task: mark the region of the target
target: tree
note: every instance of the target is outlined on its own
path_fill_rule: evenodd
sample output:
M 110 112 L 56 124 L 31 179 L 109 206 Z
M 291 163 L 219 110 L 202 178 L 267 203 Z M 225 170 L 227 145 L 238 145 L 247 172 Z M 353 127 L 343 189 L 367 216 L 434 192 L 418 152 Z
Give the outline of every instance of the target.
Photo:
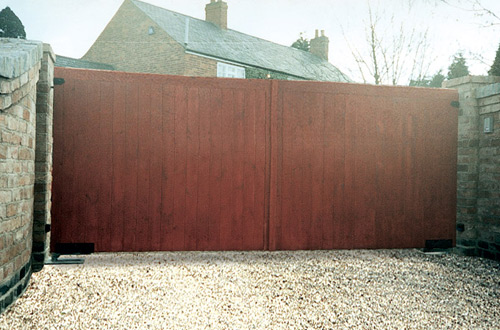
M 355 40 L 344 33 L 344 37 L 357 64 L 358 70 L 364 83 L 399 85 L 405 79 L 404 85 L 414 81 L 422 81 L 426 75 L 432 60 L 428 36 L 428 29 L 417 30 L 416 28 L 409 28 L 405 19 L 398 20 L 393 16 L 381 16 L 377 11 L 373 11 L 368 1 L 368 20 L 364 22 L 365 26 L 365 43 L 354 47 L 350 40 Z
M 0 37 L 7 38 L 17 38 L 26 39 L 26 35 L 24 27 L 21 21 L 9 7 L 5 7 L 0 13 Z
M 310 43 L 308 39 L 303 37 L 303 33 L 300 33 L 300 38 L 295 41 L 291 46 L 291 47 L 299 49 L 306 51 L 309 51 L 310 47 Z
M 445 79 L 445 77 L 442 73 L 442 70 L 439 70 L 432 78 L 429 84 L 429 87 L 440 88 L 442 87 L 442 84 Z
M 409 85 L 411 86 L 426 87 L 439 88 L 441 87 L 444 80 L 445 80 L 445 76 L 442 74 L 442 70 L 439 70 L 438 72 L 429 79 L 430 78 L 425 78 L 418 80 L 412 80 Z
M 452 79 L 461 77 L 469 75 L 468 65 L 467 67 L 466 61 L 461 52 L 458 52 L 454 57 L 453 61 L 449 67 L 448 66 L 448 70 L 447 79 Z
M 489 75 L 492 76 L 500 76 L 500 44 L 499 47 L 496 53 L 496 56 L 493 64 L 488 72 Z

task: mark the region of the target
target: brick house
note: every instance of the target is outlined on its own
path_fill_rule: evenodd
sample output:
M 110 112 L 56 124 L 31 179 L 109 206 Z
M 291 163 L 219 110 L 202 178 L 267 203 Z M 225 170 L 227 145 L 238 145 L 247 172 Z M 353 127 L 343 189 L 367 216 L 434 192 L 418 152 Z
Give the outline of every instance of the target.
M 206 7 L 206 20 L 201 20 L 135 0 L 125 0 L 114 16 L 82 59 L 88 61 L 108 64 L 120 71 L 154 73 L 192 76 L 251 78 L 271 78 L 280 79 L 334 81 L 347 82 L 351 80 L 328 61 L 328 40 L 323 31 L 311 40 L 311 50 L 308 52 L 274 43 L 232 30 L 227 28 L 227 4 L 220 0 L 212 0 Z

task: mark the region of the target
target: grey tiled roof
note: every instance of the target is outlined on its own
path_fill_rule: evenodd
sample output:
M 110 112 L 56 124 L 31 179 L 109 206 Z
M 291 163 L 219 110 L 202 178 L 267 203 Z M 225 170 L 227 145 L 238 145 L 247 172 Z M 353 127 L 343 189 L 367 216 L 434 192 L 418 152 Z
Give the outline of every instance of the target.
M 57 55 L 56 54 L 56 58 L 55 67 L 62 67 L 81 68 L 85 69 L 106 70 L 116 70 L 112 65 L 94 62 L 78 59 Z
M 308 52 L 281 45 L 242 33 L 229 29 L 222 29 L 212 23 L 191 17 L 135 0 L 131 0 L 135 5 L 161 27 L 167 33 L 189 51 L 241 64 L 285 73 L 298 77 L 313 80 L 347 82 L 351 80 L 334 66 L 328 62 Z M 187 44 L 185 43 L 186 21 L 189 23 Z

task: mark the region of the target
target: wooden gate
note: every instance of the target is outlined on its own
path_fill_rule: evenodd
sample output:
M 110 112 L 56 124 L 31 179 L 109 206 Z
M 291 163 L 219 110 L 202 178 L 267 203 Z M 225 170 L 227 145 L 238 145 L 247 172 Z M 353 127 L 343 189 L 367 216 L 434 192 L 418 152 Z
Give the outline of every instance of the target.
M 424 247 L 426 240 L 455 240 L 457 110 L 449 104 L 458 98 L 457 91 L 331 83 L 196 78 L 56 68 L 55 76 L 66 81 L 55 87 L 52 251 L 58 252 L 66 244 L 90 243 L 99 251 L 208 250 L 248 250 Z

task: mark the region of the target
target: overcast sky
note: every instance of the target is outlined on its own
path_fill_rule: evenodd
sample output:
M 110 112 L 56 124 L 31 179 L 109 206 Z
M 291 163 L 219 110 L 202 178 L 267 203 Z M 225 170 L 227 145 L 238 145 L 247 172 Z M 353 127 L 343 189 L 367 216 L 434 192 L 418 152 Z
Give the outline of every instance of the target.
M 313 38 L 315 29 L 324 30 L 330 41 L 330 61 L 357 81 L 361 79 L 346 41 L 350 42 L 352 47 L 362 49 L 366 43 L 365 27 L 368 20 L 368 0 L 225 0 L 228 4 L 228 27 L 232 29 L 285 45 L 290 45 L 303 31 L 306 38 Z M 493 60 L 500 41 L 500 25 L 491 27 L 481 27 L 489 23 L 487 16 L 479 16 L 475 13 L 465 9 L 470 9 L 469 0 L 449 0 L 453 5 L 447 5 L 439 0 L 370 0 L 372 10 L 379 13 L 384 30 L 389 35 L 390 30 L 399 27 L 399 21 L 403 21 L 407 30 L 425 31 L 428 27 L 432 64 L 428 71 L 431 75 L 441 68 L 446 72 L 455 52 L 462 51 L 467 57 L 472 74 L 486 74 Z M 0 9 L 9 6 L 22 21 L 25 27 L 28 39 L 40 40 L 51 44 L 56 54 L 78 58 L 84 55 L 117 10 L 124 0 L 0 0 Z M 142 0 L 158 6 L 197 18 L 204 19 L 204 7 L 210 0 Z M 481 0 L 484 6 L 500 15 L 500 0 Z M 394 24 L 385 24 L 394 16 Z M 482 64 L 478 57 L 482 57 Z

